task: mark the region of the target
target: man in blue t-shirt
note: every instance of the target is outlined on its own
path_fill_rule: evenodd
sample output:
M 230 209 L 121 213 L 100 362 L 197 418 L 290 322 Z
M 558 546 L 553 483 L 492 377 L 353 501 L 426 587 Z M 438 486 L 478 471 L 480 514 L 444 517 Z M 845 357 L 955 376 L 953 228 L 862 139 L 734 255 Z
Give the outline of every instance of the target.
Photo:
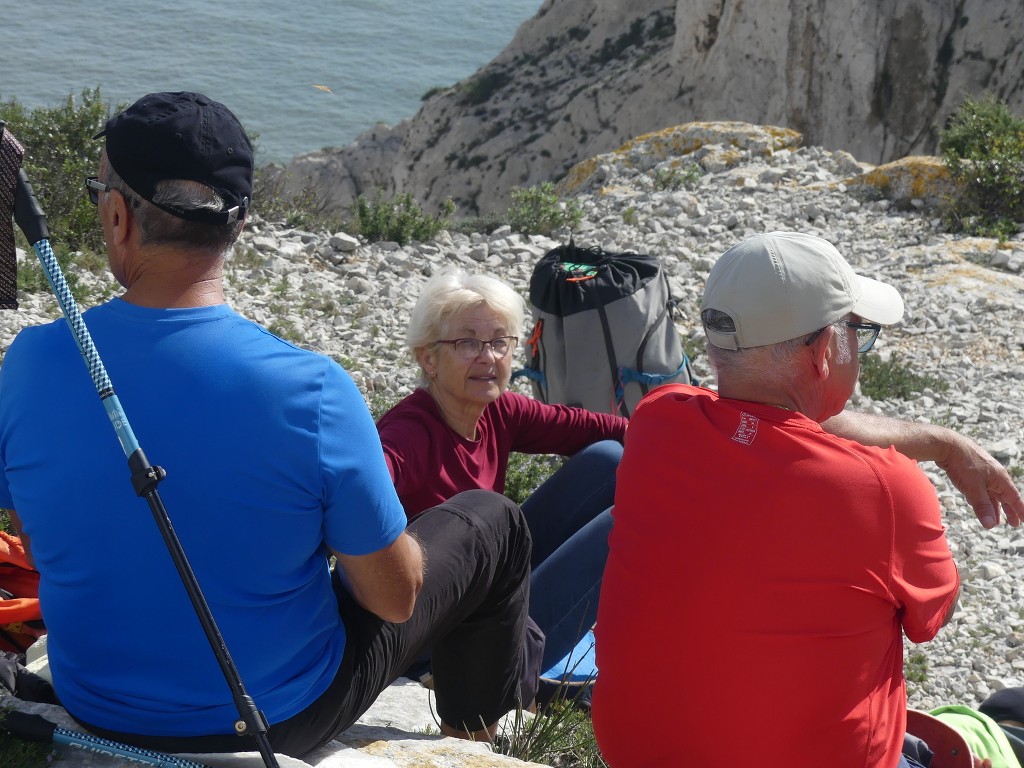
M 517 704 L 527 603 L 530 537 L 517 506 L 495 493 L 464 493 L 424 514 L 409 526 L 390 479 L 372 418 L 351 378 L 329 358 L 297 348 L 238 315 L 225 304 L 222 282 L 223 259 L 242 229 L 252 193 L 253 151 L 243 129 L 228 108 L 198 93 L 159 93 L 146 96 L 106 123 L 99 176 L 85 181 L 105 234 L 110 270 L 126 291 L 84 316 L 135 432 L 168 474 L 159 487 L 170 518 L 248 692 L 268 721 L 273 750 L 299 757 L 347 729 L 425 648 L 433 648 L 434 685 L 444 734 L 489 739 L 497 719 Z M 0 507 L 9 508 L 38 569 L 52 677 L 63 706 L 84 726 L 108 738 L 169 752 L 235 751 L 249 747 L 233 734 L 238 711 L 154 521 L 134 491 L 113 429 L 64 321 L 25 329 L 10 346 L 0 373 Z M 327 558 L 338 557 L 333 576 Z

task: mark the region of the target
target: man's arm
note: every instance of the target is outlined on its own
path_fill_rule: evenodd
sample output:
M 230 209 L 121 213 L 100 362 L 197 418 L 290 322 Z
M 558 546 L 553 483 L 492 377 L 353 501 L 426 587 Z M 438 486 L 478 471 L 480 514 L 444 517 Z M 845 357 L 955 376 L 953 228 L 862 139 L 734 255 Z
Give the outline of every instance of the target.
M 418 593 L 423 585 L 424 557 L 419 541 L 404 531 L 392 544 L 380 550 L 364 555 L 347 555 L 336 552 L 337 566 L 342 571 L 340 575 L 354 598 L 362 607 L 386 621 L 400 624 L 411 618 Z
M 882 447 L 893 446 L 901 453 L 916 461 L 932 461 L 945 471 L 952 484 L 964 494 L 984 528 L 993 528 L 1000 522 L 1000 509 L 1010 525 L 1016 528 L 1024 519 L 1024 500 L 1005 468 L 974 441 L 948 428 L 869 414 L 845 411 L 822 423 L 822 427 L 830 433 L 867 445 Z

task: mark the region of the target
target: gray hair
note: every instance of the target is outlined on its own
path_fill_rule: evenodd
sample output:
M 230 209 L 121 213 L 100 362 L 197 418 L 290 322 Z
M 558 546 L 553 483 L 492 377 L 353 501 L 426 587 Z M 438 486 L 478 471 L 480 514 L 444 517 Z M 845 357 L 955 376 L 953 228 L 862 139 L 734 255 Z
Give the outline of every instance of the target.
M 805 346 L 811 334 L 773 344 L 736 350 L 723 349 L 707 342 L 706 349 L 709 361 L 719 381 L 724 377 L 730 381 L 761 385 L 777 385 L 790 380 L 800 349 Z M 831 326 L 836 329 L 836 364 L 846 364 L 852 360 L 852 351 L 846 325 L 851 315 L 846 315 Z M 704 326 L 714 331 L 725 333 L 735 333 L 734 320 L 727 314 L 714 309 L 705 309 L 701 316 Z
M 140 245 L 155 244 L 175 244 L 211 252 L 221 255 L 236 241 L 245 223 L 241 221 L 228 224 L 211 224 L 188 221 L 170 214 L 140 197 L 117 173 L 111 165 L 105 162 L 106 177 L 103 181 L 121 193 L 128 203 L 140 233 Z M 225 202 L 214 190 L 198 182 L 187 180 L 166 180 L 158 183 L 153 198 L 156 203 L 186 210 L 206 210 L 221 211 Z
M 503 318 L 510 335 L 519 335 L 525 319 L 525 304 L 523 298 L 504 282 L 494 277 L 483 274 L 470 274 L 460 269 L 442 272 L 429 280 L 424 287 L 412 311 L 407 330 L 406 345 L 415 358 L 416 349 L 425 347 L 447 336 L 449 321 L 464 310 L 484 305 Z

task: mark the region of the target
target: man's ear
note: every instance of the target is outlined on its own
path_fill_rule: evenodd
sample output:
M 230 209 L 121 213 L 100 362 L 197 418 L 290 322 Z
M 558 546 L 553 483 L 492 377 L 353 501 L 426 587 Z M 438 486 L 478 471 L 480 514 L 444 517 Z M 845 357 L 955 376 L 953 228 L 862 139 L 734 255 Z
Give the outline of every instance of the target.
M 135 227 L 129 204 L 124 195 L 118 190 L 111 190 L 108 201 L 107 214 L 110 218 L 110 235 L 114 242 L 107 245 L 110 246 L 117 245 L 123 246 L 128 243 L 133 235 Z
M 835 332 L 835 327 L 830 325 L 822 331 L 810 346 L 811 362 L 817 378 L 823 381 L 830 376 L 830 364 L 833 354 L 831 348 L 831 342 Z

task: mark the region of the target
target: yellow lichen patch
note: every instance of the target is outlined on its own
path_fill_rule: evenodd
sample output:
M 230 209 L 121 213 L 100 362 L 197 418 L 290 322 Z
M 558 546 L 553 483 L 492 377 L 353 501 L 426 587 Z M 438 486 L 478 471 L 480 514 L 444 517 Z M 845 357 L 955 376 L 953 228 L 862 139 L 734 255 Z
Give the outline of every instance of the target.
M 640 147 L 662 159 L 691 153 L 708 144 L 718 144 L 743 148 L 752 150 L 761 146 L 768 153 L 802 144 L 802 134 L 791 129 L 777 126 L 763 126 L 737 121 L 711 121 L 707 122 L 691 122 L 644 134 L 631 140 L 618 149 L 616 153 L 626 153 Z
M 774 150 L 800 147 L 803 141 L 803 137 L 801 133 L 792 129 L 776 126 L 767 125 L 762 127 L 774 140 Z
M 877 190 L 885 196 L 888 196 L 888 191 L 891 185 L 891 179 L 889 173 L 881 168 L 877 167 L 851 180 L 850 184 L 862 186 L 869 186 Z
M 909 156 L 890 163 L 878 166 L 859 176 L 850 179 L 848 183 L 854 186 L 868 186 L 874 188 L 885 197 L 895 202 L 905 202 L 916 198 L 932 205 L 940 202 L 953 192 L 953 184 L 947 168 L 941 158 L 932 156 Z
M 610 152 L 581 161 L 571 168 L 558 186 L 560 192 L 573 193 L 586 185 L 600 164 L 606 164 L 620 168 L 648 168 L 655 164 L 686 156 L 708 145 L 730 148 L 722 150 L 720 162 L 726 167 L 733 167 L 741 161 L 741 152 L 746 151 L 756 154 L 770 155 L 775 151 L 800 145 L 803 137 L 799 132 L 776 126 L 762 126 L 736 121 L 716 121 L 712 122 L 693 122 L 669 127 L 641 135 L 626 142 Z
M 742 155 L 740 151 L 733 149 L 729 150 L 726 150 L 719 155 L 719 159 L 728 167 L 734 167 L 740 163 L 742 159 Z
M 598 190 L 598 195 L 603 196 L 616 195 L 635 196 L 638 194 L 635 188 L 623 185 L 610 185 L 602 187 Z
M 592 176 L 598 165 L 598 157 L 592 157 L 578 163 L 571 168 L 566 175 L 558 185 L 560 189 L 566 192 L 573 192 L 581 186 Z
M 967 261 L 941 266 L 922 272 L 922 280 L 928 288 L 953 285 L 966 292 L 975 296 L 984 296 L 989 300 L 1012 306 L 1018 302 L 1021 290 L 1024 290 L 1024 279 L 1019 276 L 995 270 Z

